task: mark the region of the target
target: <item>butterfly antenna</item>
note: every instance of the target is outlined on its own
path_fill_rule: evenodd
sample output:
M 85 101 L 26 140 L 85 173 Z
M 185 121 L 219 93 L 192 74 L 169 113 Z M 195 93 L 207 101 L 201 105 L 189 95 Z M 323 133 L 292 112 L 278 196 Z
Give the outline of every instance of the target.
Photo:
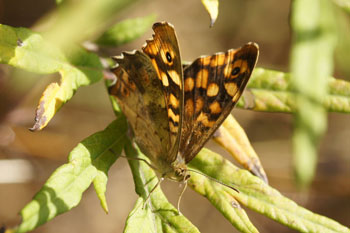
M 201 175 L 207 178 L 212 181 L 214 181 L 224 186 L 232 189 L 238 193 L 239 193 L 239 190 L 235 188 L 234 187 L 224 183 L 223 182 L 216 179 L 212 177 L 198 171 L 191 169 L 189 169 L 187 170 Z
M 146 160 L 141 158 L 134 158 L 121 155 L 118 155 L 113 149 L 109 149 L 111 152 L 119 156 L 120 157 L 125 158 L 129 160 L 136 160 L 141 161 L 145 163 L 150 167 L 156 171 L 158 171 L 158 169 L 151 164 Z M 148 201 L 149 201 L 150 197 L 153 192 L 160 184 L 164 179 L 162 176 L 158 181 L 157 183 L 152 189 L 145 200 L 144 204 L 143 205 L 143 209 L 145 208 Z
M 184 183 L 184 188 L 183 188 L 181 193 L 180 194 L 177 204 L 177 208 L 179 215 L 183 215 L 182 214 L 180 210 L 180 203 L 183 195 L 187 187 L 187 180 L 185 180 Z

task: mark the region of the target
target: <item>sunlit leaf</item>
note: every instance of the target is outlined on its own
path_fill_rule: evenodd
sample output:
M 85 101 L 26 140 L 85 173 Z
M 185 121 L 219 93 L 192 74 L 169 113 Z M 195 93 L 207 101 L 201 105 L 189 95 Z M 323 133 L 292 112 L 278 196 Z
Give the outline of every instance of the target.
M 137 193 L 140 197 L 137 201 L 135 207 L 129 215 L 125 227 L 124 232 L 130 233 L 149 232 L 171 232 L 196 233 L 200 231 L 187 219 L 183 215 L 178 213 L 177 209 L 170 203 L 168 201 L 159 186 L 153 191 L 145 208 L 143 209 L 144 201 L 148 196 L 157 183 L 158 179 L 153 170 L 143 161 L 129 160 L 129 163 L 132 171 Z M 146 157 L 132 147 L 130 143 L 126 144 L 125 151 L 126 155 L 130 158 L 139 158 L 146 159 Z
M 100 139 L 98 139 L 98 133 L 94 134 L 96 138 L 95 140 L 100 140 L 94 143 L 99 143 L 104 145 L 105 152 L 98 156 L 95 156 L 91 164 L 97 168 L 97 172 L 96 176 L 93 181 L 94 187 L 97 195 L 100 200 L 102 208 L 108 213 L 108 209 L 105 194 L 107 188 L 108 174 L 109 168 L 113 165 L 117 158 L 122 152 L 123 146 L 125 143 L 125 134 L 127 130 L 127 124 L 124 118 L 120 117 L 116 122 L 111 124 L 107 129 L 100 133 Z M 95 145 L 91 145 L 90 149 L 91 148 Z
M 314 213 L 298 205 L 291 200 L 285 197 L 276 190 L 269 186 L 264 182 L 247 171 L 236 167 L 226 159 L 219 155 L 204 148 L 190 163 L 191 167 L 239 190 L 239 192 L 215 182 L 201 175 L 191 172 L 190 185 L 195 191 L 204 196 L 239 230 L 243 232 L 256 232 L 256 230 L 249 221 L 243 209 L 237 203 L 237 202 L 282 224 L 301 232 L 350 232 L 350 229 L 329 218 Z
M 107 207 L 104 195 L 106 189 L 107 175 L 109 167 L 113 164 L 123 147 L 125 135 L 127 128 L 124 117 L 112 122 L 105 130 L 94 134 L 84 140 L 75 147 L 71 152 L 69 156 L 69 163 L 63 165 L 56 170 L 46 182 L 40 191 L 34 196 L 33 200 L 24 207 L 21 212 L 22 220 L 17 232 L 25 232 L 30 231 L 54 218 L 58 215 L 68 211 L 79 204 L 82 194 L 94 181 L 94 186 L 102 205 L 106 211 Z M 109 149 L 113 149 L 117 154 L 111 152 Z
M 210 18 L 210 26 L 212 27 L 214 24 L 216 20 L 218 15 L 219 5 L 219 1 L 217 0 L 201 0 L 204 6 L 209 14 Z
M 119 46 L 127 43 L 138 38 L 143 35 L 146 31 L 150 29 L 156 18 L 154 14 L 148 16 L 124 20 L 116 24 L 109 29 L 104 33 L 102 35 L 96 42 L 97 44 L 105 46 Z
M 41 35 L 31 31 L 31 30 L 24 28 L 16 28 L 0 24 L 0 62 L 4 64 L 8 64 L 18 68 L 24 69 L 28 71 L 39 73 L 53 73 L 58 71 L 64 64 L 66 60 L 65 55 L 57 48 L 45 42 Z

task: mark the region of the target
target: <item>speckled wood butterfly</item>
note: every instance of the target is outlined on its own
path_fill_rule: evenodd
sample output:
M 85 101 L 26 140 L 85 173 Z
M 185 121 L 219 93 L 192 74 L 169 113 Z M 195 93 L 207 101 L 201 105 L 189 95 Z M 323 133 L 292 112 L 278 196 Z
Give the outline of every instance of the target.
M 167 178 L 178 181 L 185 181 L 190 177 L 186 164 L 191 161 L 222 123 L 229 114 L 241 95 L 255 66 L 258 56 L 258 46 L 254 43 L 249 43 L 238 49 L 232 49 L 224 53 L 218 53 L 211 56 L 204 56 L 200 57 L 187 67 L 182 67 L 179 48 L 175 32 L 173 26 L 166 22 L 153 24 L 154 35 L 152 39 L 147 41 L 141 51 L 125 52 L 120 56 L 115 57 L 117 64 L 112 70 L 117 77 L 117 81 L 109 90 L 110 94 L 116 97 L 117 101 L 128 120 L 134 133 L 135 141 L 143 153 L 149 157 L 153 165 L 163 178 Z

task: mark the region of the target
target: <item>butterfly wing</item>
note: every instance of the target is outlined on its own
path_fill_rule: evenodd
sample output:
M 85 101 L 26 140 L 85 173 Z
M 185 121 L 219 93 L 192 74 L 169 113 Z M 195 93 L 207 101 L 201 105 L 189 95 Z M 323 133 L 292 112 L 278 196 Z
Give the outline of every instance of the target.
M 197 59 L 189 66 L 184 69 L 184 115 L 180 147 L 180 153 L 187 163 L 192 160 L 197 153 L 201 150 L 205 143 L 228 116 L 241 95 L 249 79 L 258 58 L 258 46 L 253 43 L 249 43 L 244 46 L 235 50 L 230 50 L 225 53 L 219 53 L 212 56 L 201 57 Z
M 117 78 L 116 84 L 109 88 L 110 94 L 115 96 L 117 100 L 128 120 L 133 130 L 135 140 L 142 152 L 146 154 L 159 169 L 163 174 L 172 171 L 171 164 L 176 158 L 180 139 L 180 134 L 182 118 L 180 113 L 183 107 L 183 85 L 182 70 L 179 51 L 175 32 L 173 27 L 167 23 L 157 23 L 153 25 L 154 33 L 152 40 L 148 40 L 146 44 L 143 48 L 144 52 L 136 51 L 133 53 L 123 53 L 121 57 L 116 57 L 117 66 L 112 71 L 116 74 Z
M 176 159 L 179 145 L 182 125 L 183 95 L 183 83 L 182 68 L 179 48 L 176 35 L 173 26 L 166 22 L 157 23 L 152 26 L 155 33 L 152 40 L 148 40 L 143 48 L 143 50 L 150 58 L 158 77 L 161 82 L 165 100 L 165 105 L 168 113 L 169 135 L 169 145 L 171 145 L 168 149 L 167 157 L 167 161 L 172 162 Z
M 122 56 L 113 58 L 117 61 L 117 66 L 112 70 L 117 77 L 117 83 L 109 88 L 109 93 L 117 98 L 118 103 L 129 122 L 133 130 L 135 140 L 141 150 L 155 162 L 160 155 L 166 153 L 169 146 L 169 126 L 167 123 L 168 116 L 167 114 L 165 100 L 163 95 L 162 86 L 158 79 L 157 74 L 148 56 L 140 51 L 136 51 L 133 53 L 123 53 Z

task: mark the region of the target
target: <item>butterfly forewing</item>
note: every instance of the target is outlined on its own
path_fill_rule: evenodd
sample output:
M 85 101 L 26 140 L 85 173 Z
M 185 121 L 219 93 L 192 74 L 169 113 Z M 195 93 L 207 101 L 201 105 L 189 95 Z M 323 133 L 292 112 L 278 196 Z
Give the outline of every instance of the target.
M 166 22 L 162 23 L 157 23 L 152 26 L 155 33 L 152 40 L 148 40 L 142 50 L 149 56 L 161 83 L 168 115 L 169 133 L 168 153 L 165 155 L 168 162 L 173 162 L 176 158 L 178 150 L 180 139 L 182 123 L 183 99 L 183 83 L 182 68 L 179 48 L 175 32 L 173 26 Z
M 189 66 L 184 69 L 184 111 L 182 131 L 180 146 L 180 153 L 187 163 L 191 161 L 229 114 L 241 95 L 248 81 L 257 60 L 258 54 L 258 46 L 253 43 L 249 43 L 238 50 L 230 50 L 225 53 L 219 53 L 212 56 L 202 57 L 197 59 Z

